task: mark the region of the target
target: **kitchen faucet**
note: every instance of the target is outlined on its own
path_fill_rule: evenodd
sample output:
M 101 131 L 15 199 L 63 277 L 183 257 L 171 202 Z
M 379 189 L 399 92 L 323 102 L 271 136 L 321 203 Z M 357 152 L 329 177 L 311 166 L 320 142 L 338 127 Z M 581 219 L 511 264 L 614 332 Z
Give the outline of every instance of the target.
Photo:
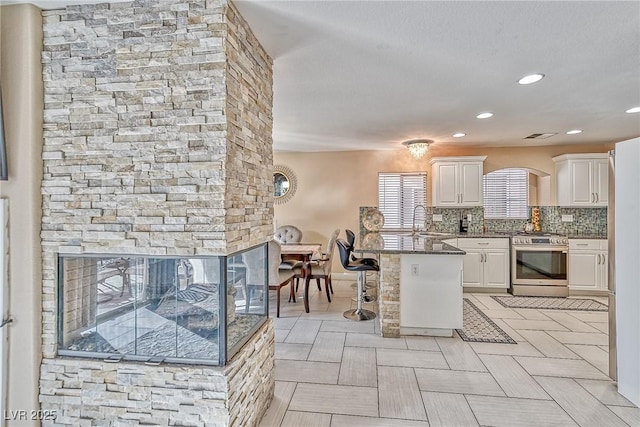
M 416 227 L 416 222 L 415 224 L 416 216 L 416 212 L 419 207 L 423 209 L 425 216 L 425 222 L 426 220 L 426 214 L 427 214 L 425 205 L 420 205 L 420 204 L 415 206 L 413 212 L 412 229 L 412 233 L 413 235 L 417 235 L 420 231 L 419 227 Z M 423 226 L 424 228 L 424 224 L 423 222 Z

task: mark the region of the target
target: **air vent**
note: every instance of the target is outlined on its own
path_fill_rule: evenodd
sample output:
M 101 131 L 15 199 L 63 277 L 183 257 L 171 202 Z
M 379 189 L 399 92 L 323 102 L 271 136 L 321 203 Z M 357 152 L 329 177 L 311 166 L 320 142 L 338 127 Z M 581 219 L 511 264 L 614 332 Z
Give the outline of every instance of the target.
M 555 135 L 557 135 L 557 133 L 534 133 L 522 139 L 546 139 L 551 137 Z

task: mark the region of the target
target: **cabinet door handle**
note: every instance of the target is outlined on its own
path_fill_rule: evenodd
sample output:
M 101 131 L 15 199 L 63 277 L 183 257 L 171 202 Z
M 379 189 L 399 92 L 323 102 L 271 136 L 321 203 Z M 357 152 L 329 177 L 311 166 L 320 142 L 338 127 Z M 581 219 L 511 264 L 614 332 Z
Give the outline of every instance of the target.
M 594 193 L 591 193 L 591 203 L 594 203 Z
M 600 254 L 597 254 L 597 264 L 600 265 Z
M 596 203 L 599 203 L 599 193 L 595 193 L 596 199 Z

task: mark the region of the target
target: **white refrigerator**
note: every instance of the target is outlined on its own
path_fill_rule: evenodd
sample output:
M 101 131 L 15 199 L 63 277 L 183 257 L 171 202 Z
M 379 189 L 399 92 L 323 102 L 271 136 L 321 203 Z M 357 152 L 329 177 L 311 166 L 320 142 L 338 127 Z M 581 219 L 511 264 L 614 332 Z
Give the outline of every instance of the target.
M 636 405 L 640 407 L 640 184 L 640 137 L 630 140 L 617 143 L 611 155 L 610 164 L 609 186 L 611 193 L 609 201 L 609 255 L 610 357 L 610 376 L 617 380 L 619 393 Z

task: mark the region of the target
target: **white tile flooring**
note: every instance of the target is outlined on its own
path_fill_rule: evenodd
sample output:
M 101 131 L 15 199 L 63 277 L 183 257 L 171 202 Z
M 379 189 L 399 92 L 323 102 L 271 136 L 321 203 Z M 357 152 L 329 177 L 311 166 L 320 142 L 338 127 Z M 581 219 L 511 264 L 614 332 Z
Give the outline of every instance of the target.
M 334 280 L 335 293 L 331 304 L 312 285 L 309 314 L 304 312 L 301 299 L 295 304 L 282 301 L 281 318 L 275 319 L 276 335 L 276 386 L 274 399 L 260 427 L 358 427 L 479 426 L 640 426 L 640 410 L 616 392 L 615 385 L 608 377 L 607 313 L 551 310 L 507 309 L 485 294 L 465 294 L 519 344 L 467 343 L 457 338 L 404 337 L 395 339 L 379 337 L 378 321 L 354 322 L 344 319 L 341 313 L 352 306 L 351 298 L 355 292 L 349 281 Z M 270 300 L 272 315 L 276 318 L 273 296 Z

